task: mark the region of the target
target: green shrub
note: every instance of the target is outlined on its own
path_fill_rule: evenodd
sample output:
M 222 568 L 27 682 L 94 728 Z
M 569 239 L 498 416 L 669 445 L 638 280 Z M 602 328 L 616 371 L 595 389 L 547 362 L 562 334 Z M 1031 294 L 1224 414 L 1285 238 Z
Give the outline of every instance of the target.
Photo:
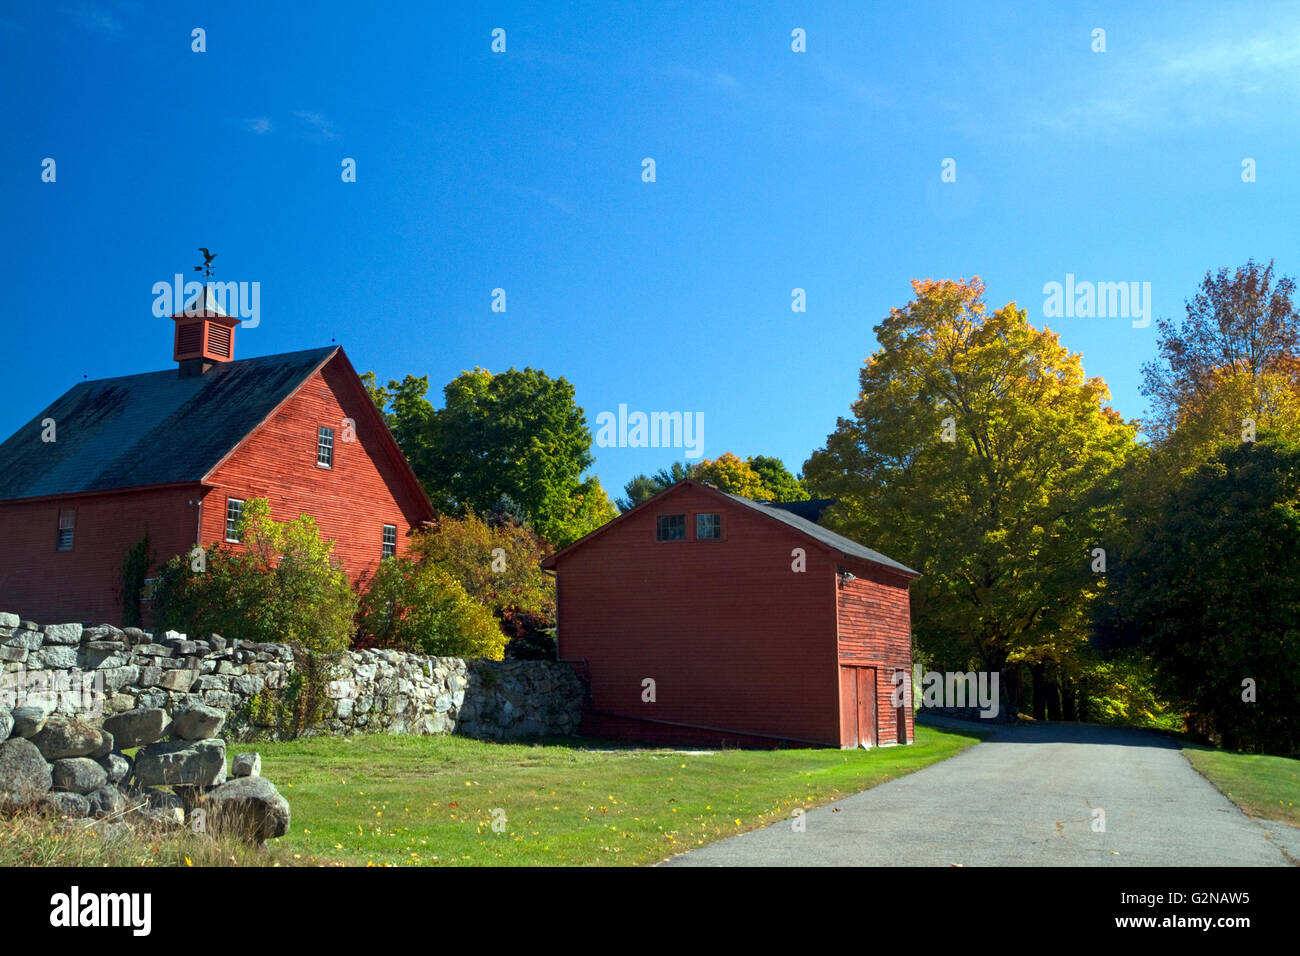
M 240 524 L 243 545 L 209 546 L 199 563 L 187 555 L 178 555 L 166 563 L 157 576 L 154 598 L 156 624 L 195 636 L 217 633 L 246 641 L 296 644 L 307 650 L 325 654 L 346 649 L 352 634 L 358 598 L 333 555 L 333 542 L 320 539 L 314 519 L 306 515 L 286 524 L 270 520 L 267 499 L 254 499 L 246 502 Z
M 249 698 L 229 718 L 230 733 L 237 739 L 244 741 L 259 739 L 286 740 L 306 735 L 332 716 L 334 705 L 328 694 L 328 684 L 342 676 L 338 664 L 339 654 L 320 654 L 295 647 L 294 668 L 287 676 L 283 686 L 277 689 L 267 687 Z
M 155 558 L 151 551 L 149 534 L 147 528 L 142 538 L 127 550 L 123 563 L 122 576 L 123 627 L 139 627 L 142 622 L 141 604 L 147 573 Z
M 469 596 L 463 586 L 443 568 L 402 558 L 389 558 L 382 561 L 360 602 L 360 629 L 364 637 L 378 644 L 438 656 L 503 658 L 507 639 L 490 610 Z

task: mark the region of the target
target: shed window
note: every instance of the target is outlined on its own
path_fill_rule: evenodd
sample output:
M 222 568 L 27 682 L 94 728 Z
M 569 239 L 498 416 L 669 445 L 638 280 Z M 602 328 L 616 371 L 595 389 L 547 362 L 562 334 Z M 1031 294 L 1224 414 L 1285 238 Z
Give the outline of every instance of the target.
M 385 524 L 382 530 L 382 558 L 387 558 L 395 555 L 397 526 Z
M 56 550 L 63 551 L 69 551 L 73 549 L 75 530 L 75 509 L 71 508 L 60 509 L 56 537 Z
M 320 425 L 318 429 L 318 466 L 328 468 L 332 467 L 334 440 L 334 429 Z
M 661 541 L 676 540 L 685 540 L 685 514 L 678 515 L 659 515 L 658 520 L 658 530 L 657 539 Z
M 227 541 L 236 542 L 240 541 L 238 523 L 242 515 L 243 500 L 235 499 L 228 499 L 226 518 L 226 532 L 225 537 Z
M 696 515 L 696 539 L 721 539 L 722 522 L 720 513 L 705 513 Z

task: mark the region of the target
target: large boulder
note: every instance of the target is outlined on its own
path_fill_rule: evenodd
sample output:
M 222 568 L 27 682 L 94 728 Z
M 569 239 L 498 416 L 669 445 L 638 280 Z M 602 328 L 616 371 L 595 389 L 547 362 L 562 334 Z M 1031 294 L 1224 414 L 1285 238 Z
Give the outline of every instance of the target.
M 112 734 L 116 746 L 119 750 L 151 744 L 162 738 L 167 722 L 167 713 L 160 708 L 138 708 L 104 719 L 103 728 Z
M 99 728 L 77 718 L 52 717 L 48 719 L 43 729 L 30 739 L 48 761 L 53 762 L 61 759 L 85 756 L 95 751 L 101 745 L 101 734 Z
M 138 752 L 133 771 L 133 781 L 140 786 L 189 786 L 210 787 L 222 784 L 226 779 L 225 741 L 219 738 L 194 741 L 177 741 L 151 744 Z
M 77 757 L 60 759 L 53 762 L 52 777 L 52 788 L 56 790 L 87 794 L 107 785 L 107 772 L 98 762 L 87 757 Z
M 15 810 L 31 806 L 51 788 L 52 780 L 49 765 L 35 744 L 23 738 L 12 738 L 0 744 L 0 810 Z
M 258 844 L 288 834 L 291 820 L 289 803 L 264 776 L 248 776 L 232 780 L 218 787 L 206 796 L 203 803 L 208 831 L 216 833 L 234 834 Z
M 31 738 L 41 731 L 44 727 L 49 715 L 49 710 L 39 706 L 28 705 L 16 708 L 11 712 L 14 722 L 11 734 L 15 737 Z
M 177 708 L 173 713 L 172 735 L 183 740 L 198 740 L 216 737 L 225 723 L 226 715 L 224 711 L 200 703 L 190 703 Z

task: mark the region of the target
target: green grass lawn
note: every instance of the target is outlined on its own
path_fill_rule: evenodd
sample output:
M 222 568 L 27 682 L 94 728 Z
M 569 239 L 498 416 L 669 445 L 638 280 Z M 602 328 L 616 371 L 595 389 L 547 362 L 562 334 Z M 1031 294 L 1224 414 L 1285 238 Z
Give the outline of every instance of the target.
M 458 737 L 370 735 L 242 745 L 262 752 L 263 772 L 292 803 L 292 830 L 274 846 L 298 857 L 299 861 L 361 865 L 630 865 L 654 862 L 720 838 L 792 817 L 794 809 L 816 806 L 914 771 L 955 754 L 978 741 L 976 735 L 918 726 L 913 746 L 851 751 L 825 749 L 762 751 L 730 750 L 701 755 L 663 750 L 608 749 L 599 741 L 554 740 L 535 744 L 495 744 Z
M 1300 827 L 1300 760 L 1283 757 L 1218 750 L 1193 744 L 1184 744 L 1182 752 L 1197 770 L 1247 814 Z

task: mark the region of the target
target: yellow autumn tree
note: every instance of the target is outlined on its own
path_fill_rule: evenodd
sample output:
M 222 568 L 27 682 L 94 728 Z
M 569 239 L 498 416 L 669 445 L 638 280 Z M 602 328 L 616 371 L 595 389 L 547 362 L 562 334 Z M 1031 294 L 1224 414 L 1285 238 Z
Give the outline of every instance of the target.
M 713 460 L 703 460 L 691 471 L 691 477 L 701 482 L 706 482 L 725 492 L 754 500 L 763 500 L 769 496 L 761 477 L 748 462 L 729 452 Z

